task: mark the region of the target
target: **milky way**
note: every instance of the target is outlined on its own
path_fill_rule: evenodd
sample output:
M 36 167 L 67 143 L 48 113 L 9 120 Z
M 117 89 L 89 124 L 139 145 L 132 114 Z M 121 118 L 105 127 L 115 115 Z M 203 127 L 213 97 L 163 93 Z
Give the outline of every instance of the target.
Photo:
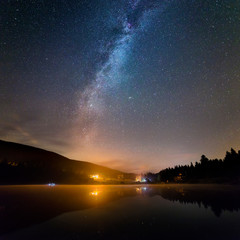
M 138 0 L 136 1 L 131 1 L 127 3 L 127 9 L 130 10 L 126 13 L 119 10 L 118 23 L 118 33 L 114 40 L 109 39 L 106 44 L 108 46 L 103 46 L 100 50 L 101 53 L 106 55 L 106 61 L 100 66 L 98 71 L 96 72 L 94 80 L 87 86 L 81 94 L 79 102 L 79 115 L 88 123 L 92 121 L 94 122 L 98 121 L 100 117 L 103 117 L 105 110 L 105 98 L 110 95 L 118 88 L 121 83 L 127 79 L 127 74 L 122 73 L 127 63 L 129 53 L 134 44 L 134 40 L 140 31 L 146 31 L 144 16 L 147 16 L 147 20 L 151 19 L 152 15 L 157 11 L 164 9 L 164 3 L 159 4 L 153 3 L 150 1 L 142 1 Z M 84 128 L 84 134 L 86 134 L 86 128 Z M 108 111 L 111 110 L 108 106 Z
M 1 3 L 0 18 L 0 139 L 18 142 L 52 150 L 71 158 L 94 162 L 127 171 L 139 172 L 151 170 L 156 171 L 166 167 L 198 161 L 201 155 L 205 153 L 209 158 L 222 157 L 226 150 L 232 147 L 239 149 L 240 135 L 240 69 L 240 31 L 240 0 L 208 0 L 204 1 L 184 0 L 132 0 L 125 1 L 103 0 L 21 1 L 14 0 Z

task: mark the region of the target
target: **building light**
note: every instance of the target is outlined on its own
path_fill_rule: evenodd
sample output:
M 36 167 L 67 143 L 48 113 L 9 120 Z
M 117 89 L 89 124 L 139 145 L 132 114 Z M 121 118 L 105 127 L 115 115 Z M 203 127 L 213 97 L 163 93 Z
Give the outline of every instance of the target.
M 48 186 L 52 187 L 56 185 L 55 183 L 48 183 Z
M 136 182 L 140 182 L 141 180 L 141 178 L 140 177 L 136 177 Z
M 93 178 L 95 180 L 99 179 L 99 175 L 97 174 L 95 175 L 90 175 L 90 178 Z

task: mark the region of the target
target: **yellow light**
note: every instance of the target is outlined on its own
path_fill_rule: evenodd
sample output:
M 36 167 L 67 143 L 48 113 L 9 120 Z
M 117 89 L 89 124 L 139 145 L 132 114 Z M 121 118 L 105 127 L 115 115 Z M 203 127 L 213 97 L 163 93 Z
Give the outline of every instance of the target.
M 97 174 L 95 175 L 90 175 L 90 178 L 97 179 L 99 179 L 99 175 Z
M 138 194 L 142 194 L 142 188 L 138 187 L 137 186 L 136 191 Z
M 98 191 L 94 191 L 89 193 L 91 194 L 89 195 L 94 196 L 98 196 L 99 192 Z
M 137 176 L 136 178 L 136 182 L 141 182 L 141 176 Z

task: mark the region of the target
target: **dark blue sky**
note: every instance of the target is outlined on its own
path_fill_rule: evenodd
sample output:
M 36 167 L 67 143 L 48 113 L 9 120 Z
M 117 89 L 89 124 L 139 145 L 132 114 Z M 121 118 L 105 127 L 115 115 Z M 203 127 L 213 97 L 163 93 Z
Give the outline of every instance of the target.
M 0 139 L 19 142 L 55 151 L 72 158 L 89 161 L 124 170 L 138 172 L 150 170 L 157 171 L 166 167 L 198 161 L 202 153 L 210 157 L 223 157 L 224 152 L 231 147 L 239 149 L 240 141 L 240 30 L 240 0 L 205 0 L 201 1 L 187 0 L 152 1 L 148 0 L 127 0 L 117 1 L 107 0 L 31 1 L 8 1 L 0 2 Z

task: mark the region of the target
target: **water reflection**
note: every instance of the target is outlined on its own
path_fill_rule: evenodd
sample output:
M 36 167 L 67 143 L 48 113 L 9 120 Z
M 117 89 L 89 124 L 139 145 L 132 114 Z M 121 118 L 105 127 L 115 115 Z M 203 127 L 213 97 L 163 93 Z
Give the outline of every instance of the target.
M 133 186 L 56 186 L 52 187 L 44 186 L 12 186 L 0 187 L 0 218 L 1 222 L 0 229 L 0 235 L 8 233 L 37 224 L 41 223 L 67 212 L 96 208 L 100 206 L 107 206 L 109 203 L 118 201 L 122 199 L 130 199 L 134 203 L 138 198 L 146 201 L 144 207 L 146 212 L 152 203 L 156 204 L 153 206 L 163 206 L 163 200 L 169 200 L 173 203 L 175 202 L 183 204 L 194 205 L 198 206 L 202 209 L 207 208 L 211 209 L 215 216 L 220 217 L 223 211 L 239 211 L 240 207 L 240 191 L 239 187 L 228 186 L 188 185 L 139 185 Z M 126 216 L 123 218 L 130 218 L 132 209 L 126 209 Z M 175 213 L 171 213 L 171 217 L 175 217 Z
M 96 198 L 99 194 L 99 191 L 92 191 L 94 192 L 90 192 L 89 195 L 92 196 L 96 196 Z
M 147 190 L 149 188 L 145 187 L 136 187 L 136 193 L 142 195 L 144 195 L 144 193 L 148 193 Z
M 199 207 L 210 208 L 217 217 L 219 217 L 223 211 L 229 211 L 231 212 L 240 210 L 240 189 L 236 187 L 232 186 L 223 186 L 219 185 L 215 186 L 203 185 L 171 185 L 167 187 L 157 188 L 152 187 L 148 194 L 152 195 L 159 195 L 168 200 L 173 201 L 177 201 L 183 204 L 198 204 Z
M 0 188 L 0 235 L 9 232 L 15 231 L 16 229 L 25 227 L 45 221 L 66 212 L 82 210 L 106 204 L 109 202 L 117 200 L 126 196 L 135 196 L 135 188 L 130 187 L 108 186 L 98 186 L 97 190 L 95 186 L 56 186 L 52 187 L 46 186 L 5 186 Z

